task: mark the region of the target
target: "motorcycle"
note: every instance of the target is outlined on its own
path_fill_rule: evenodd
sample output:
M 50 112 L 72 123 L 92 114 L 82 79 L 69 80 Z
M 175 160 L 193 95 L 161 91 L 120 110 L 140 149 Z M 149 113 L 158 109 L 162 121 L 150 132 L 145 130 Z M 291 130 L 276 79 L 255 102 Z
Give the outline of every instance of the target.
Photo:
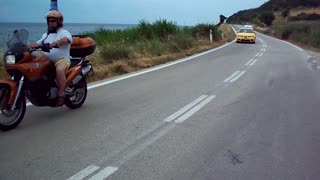
M 55 78 L 55 66 L 45 55 L 35 55 L 34 51 L 50 51 L 49 44 L 43 44 L 36 48 L 27 47 L 26 43 L 28 39 L 28 31 L 22 29 L 20 30 L 15 30 L 12 38 L 7 43 L 8 49 L 4 56 L 4 68 L 10 77 L 11 78 L 0 80 L 0 130 L 7 131 L 16 128 L 21 122 L 24 117 L 26 109 L 26 98 L 34 105 L 40 107 L 48 106 L 53 108 L 58 97 L 58 90 Z M 73 42 L 70 49 L 71 61 L 70 69 L 66 73 L 66 82 L 67 86 L 65 90 L 65 104 L 68 108 L 73 109 L 81 107 L 85 101 L 87 96 L 87 77 L 93 71 L 92 66 L 86 57 L 94 52 L 95 48 L 95 43 L 91 38 L 79 35 L 81 36 L 73 36 Z

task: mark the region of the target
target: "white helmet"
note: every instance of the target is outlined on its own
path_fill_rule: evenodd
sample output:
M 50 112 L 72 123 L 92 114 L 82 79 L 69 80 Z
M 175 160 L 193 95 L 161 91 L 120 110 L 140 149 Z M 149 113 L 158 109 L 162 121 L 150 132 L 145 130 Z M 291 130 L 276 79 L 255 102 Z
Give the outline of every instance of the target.
M 46 16 L 46 20 L 48 21 L 48 19 L 53 18 L 55 18 L 57 20 L 58 24 L 58 26 L 61 26 L 62 28 L 63 22 L 63 16 L 59 11 L 53 10 L 54 11 L 49 11 Z

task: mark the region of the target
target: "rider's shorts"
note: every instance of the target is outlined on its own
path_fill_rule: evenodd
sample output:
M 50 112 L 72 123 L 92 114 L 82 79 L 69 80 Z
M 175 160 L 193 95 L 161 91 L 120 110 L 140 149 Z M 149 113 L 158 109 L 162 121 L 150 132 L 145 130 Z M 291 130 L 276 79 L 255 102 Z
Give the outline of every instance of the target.
M 67 72 L 70 66 L 70 62 L 66 59 L 62 59 L 58 60 L 56 63 L 55 61 L 55 66 L 58 66 L 56 65 L 62 62 L 66 63 L 67 67 L 66 65 L 66 69 L 65 72 Z

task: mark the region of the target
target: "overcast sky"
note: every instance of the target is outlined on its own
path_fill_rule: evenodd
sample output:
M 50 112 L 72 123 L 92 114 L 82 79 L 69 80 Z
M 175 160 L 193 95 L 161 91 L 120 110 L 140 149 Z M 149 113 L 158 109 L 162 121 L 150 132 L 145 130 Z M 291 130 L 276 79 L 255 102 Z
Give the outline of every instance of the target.
M 63 14 L 66 23 L 92 23 L 115 24 L 137 24 L 141 20 L 145 20 L 151 23 L 159 19 L 164 19 L 175 22 L 179 25 L 194 25 L 200 23 L 218 23 L 220 14 L 221 14 L 227 17 L 241 10 L 256 8 L 269 0 L 58 0 L 58 8 Z M 44 16 L 48 12 L 50 5 L 50 0 L 0 0 L 0 22 L 45 22 Z

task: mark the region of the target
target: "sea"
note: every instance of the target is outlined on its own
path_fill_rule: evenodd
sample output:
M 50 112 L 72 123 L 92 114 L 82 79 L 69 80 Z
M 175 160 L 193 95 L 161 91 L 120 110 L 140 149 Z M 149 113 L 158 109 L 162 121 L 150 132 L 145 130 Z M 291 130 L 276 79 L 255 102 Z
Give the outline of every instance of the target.
M 0 22 L 0 49 L 5 50 L 7 47 L 6 42 L 12 37 L 14 29 L 15 30 L 24 29 L 28 31 L 29 35 L 28 36 L 28 42 L 34 42 L 38 40 L 43 36 L 41 35 L 47 31 L 47 27 L 46 23 L 18 23 Z M 83 34 L 87 32 L 94 32 L 100 29 L 119 30 L 135 27 L 137 25 L 131 24 L 92 24 L 70 23 L 64 23 L 64 24 L 63 28 L 67 29 L 72 35 L 76 35 Z

